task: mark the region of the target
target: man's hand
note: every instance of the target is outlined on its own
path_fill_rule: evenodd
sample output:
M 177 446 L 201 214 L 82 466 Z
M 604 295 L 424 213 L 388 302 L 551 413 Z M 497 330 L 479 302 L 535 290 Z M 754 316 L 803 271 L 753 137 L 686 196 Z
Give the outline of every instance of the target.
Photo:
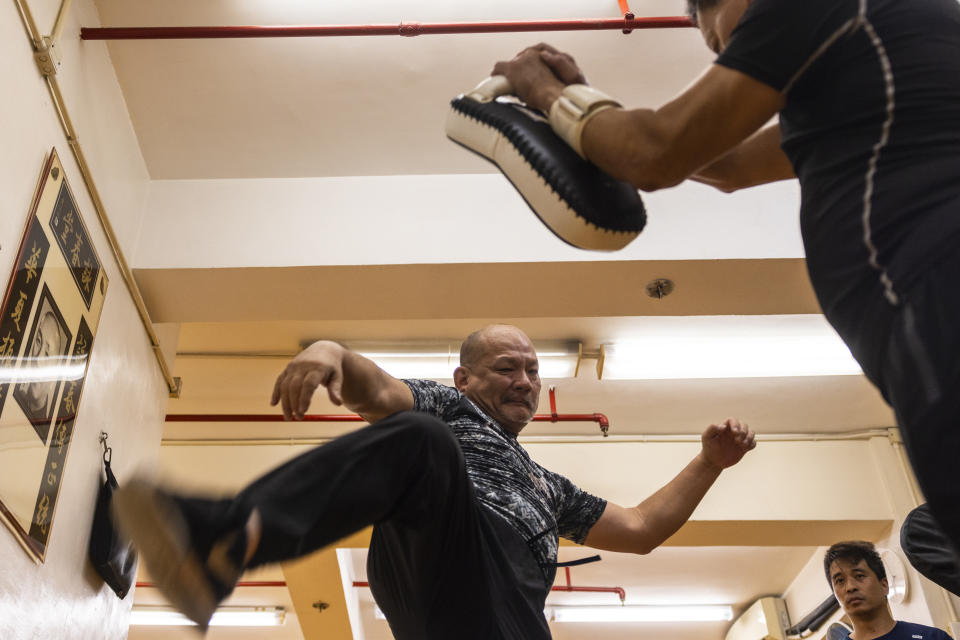
M 545 43 L 541 43 L 529 48 L 538 51 L 543 62 L 549 66 L 557 78 L 565 84 L 587 84 L 587 80 L 571 55 L 560 51 Z
M 302 419 L 309 407 L 312 396 L 319 385 L 326 387 L 331 403 L 338 406 L 342 405 L 343 360 L 346 349 L 337 343 L 326 341 L 318 341 L 294 357 L 277 379 L 273 391 L 270 404 L 274 406 L 281 402 L 285 420 Z
M 492 75 L 505 75 L 510 82 L 517 97 L 532 107 L 548 112 L 553 102 L 567 84 L 586 83 L 584 76 L 571 56 L 543 43 L 526 48 L 509 61 L 499 61 L 494 67 Z
M 748 426 L 732 417 L 718 425 L 710 425 L 702 435 L 702 450 L 675 478 L 634 508 L 626 508 L 609 502 L 600 518 L 589 532 L 585 542 L 588 546 L 619 552 L 648 553 L 663 543 L 687 521 L 708 490 L 718 478 L 722 470 L 739 462 L 746 453 L 755 447 L 755 436 Z
M 755 435 L 746 424 L 734 418 L 729 418 L 720 424 L 711 424 L 703 433 L 701 437 L 702 445 L 702 455 L 705 461 L 719 471 L 738 463 L 748 451 L 756 447 Z

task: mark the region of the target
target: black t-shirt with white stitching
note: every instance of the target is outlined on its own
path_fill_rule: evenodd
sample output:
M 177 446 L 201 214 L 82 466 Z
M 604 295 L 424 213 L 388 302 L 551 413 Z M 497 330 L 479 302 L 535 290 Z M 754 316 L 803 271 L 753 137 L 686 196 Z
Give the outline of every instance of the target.
M 875 326 L 870 308 L 909 298 L 909 284 L 933 261 L 960 244 L 960 4 L 955 0 L 753 0 L 717 61 L 783 92 L 787 103 L 780 115 L 783 148 L 799 177 L 802 196 L 800 220 L 809 273 L 824 312 L 864 365 L 873 369 L 884 327 Z

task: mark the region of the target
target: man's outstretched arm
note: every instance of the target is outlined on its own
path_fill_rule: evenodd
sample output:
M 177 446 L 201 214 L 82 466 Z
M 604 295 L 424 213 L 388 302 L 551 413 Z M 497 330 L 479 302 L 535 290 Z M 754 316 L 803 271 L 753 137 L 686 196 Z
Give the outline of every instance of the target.
M 615 178 L 629 182 L 639 189 L 649 191 L 673 186 L 694 175 L 740 145 L 768 123 L 785 105 L 785 97 L 779 91 L 743 73 L 714 63 L 688 88 L 675 98 L 657 109 L 609 109 L 599 112 L 585 124 L 580 141 L 585 157 Z M 547 45 L 542 44 L 526 49 L 511 60 L 496 63 L 493 73 L 506 75 L 518 97 L 530 105 L 548 113 L 567 83 L 582 82 L 583 76 L 571 58 Z M 768 159 L 752 156 L 757 163 L 747 168 L 751 172 L 762 171 Z M 775 166 L 783 170 L 785 158 Z M 781 175 L 776 179 L 784 179 L 790 175 Z
M 282 404 L 285 419 L 301 419 L 309 408 L 311 397 L 319 386 L 325 387 L 332 403 L 338 406 L 342 405 L 359 414 L 370 423 L 398 412 L 412 409 L 414 405 L 412 392 L 403 382 L 389 375 L 370 360 L 337 343 L 329 341 L 318 341 L 293 358 L 276 380 L 271 399 L 271 405 Z
M 605 511 L 584 540 L 587 546 L 612 551 L 646 554 L 656 548 L 677 531 L 689 518 L 708 490 L 719 476 L 722 470 L 737 463 L 747 452 L 755 447 L 754 435 L 748 426 L 732 418 L 719 425 L 711 425 L 702 434 L 702 450 L 678 475 L 662 488 L 635 507 L 627 508 L 608 502 Z

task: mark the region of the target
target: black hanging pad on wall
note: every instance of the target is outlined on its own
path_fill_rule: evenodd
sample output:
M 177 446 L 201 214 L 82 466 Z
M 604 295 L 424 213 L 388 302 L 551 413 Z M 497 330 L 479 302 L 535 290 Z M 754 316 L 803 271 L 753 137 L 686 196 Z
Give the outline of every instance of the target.
M 123 599 L 132 587 L 136 576 L 137 554 L 131 543 L 120 536 L 114 524 L 110 507 L 113 495 L 118 488 L 118 483 L 111 468 L 112 449 L 106 446 L 107 433 L 101 432 L 101 442 L 104 448 L 103 460 L 105 475 L 105 480 L 99 490 L 91 532 L 89 548 L 89 557 L 94 568 L 119 598 Z

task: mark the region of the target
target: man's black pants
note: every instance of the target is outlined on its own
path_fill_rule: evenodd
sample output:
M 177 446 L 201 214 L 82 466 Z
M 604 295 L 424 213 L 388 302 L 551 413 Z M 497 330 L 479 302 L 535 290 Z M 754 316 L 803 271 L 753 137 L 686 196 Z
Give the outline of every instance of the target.
M 459 445 L 448 425 L 425 413 L 401 412 L 300 455 L 255 481 L 232 500 L 179 498 L 198 546 L 202 549 L 226 532 L 243 524 L 254 507 L 260 511 L 264 531 L 250 566 L 274 563 L 303 556 L 373 523 L 374 527 L 367 567 L 372 592 L 398 640 L 447 640 L 451 638 L 485 640 L 539 640 L 551 637 L 542 612 L 549 586 L 524 540 L 503 519 L 477 502 Z
M 875 322 L 886 328 L 887 342 L 869 346 L 877 351 L 858 358 L 864 366 L 866 374 L 879 388 L 894 410 L 915 475 L 934 516 L 956 549 L 960 552 L 960 250 L 955 250 L 939 258 L 900 294 L 901 302 L 898 306 L 883 305 L 864 312 Z

